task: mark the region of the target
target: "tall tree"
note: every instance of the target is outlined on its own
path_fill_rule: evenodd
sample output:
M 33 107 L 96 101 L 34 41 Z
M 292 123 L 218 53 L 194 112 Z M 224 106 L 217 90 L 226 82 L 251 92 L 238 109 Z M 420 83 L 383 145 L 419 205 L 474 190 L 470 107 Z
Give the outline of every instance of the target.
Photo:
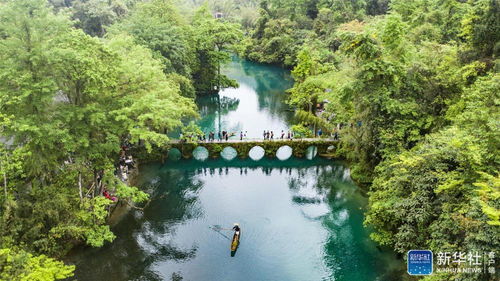
M 196 82 L 195 86 L 198 92 L 208 92 L 220 89 L 226 87 L 233 87 L 237 86 L 236 82 L 221 73 L 220 69 L 222 64 L 230 60 L 230 52 L 228 51 L 237 49 L 238 45 L 242 38 L 242 32 L 237 24 L 226 22 L 220 19 L 215 19 L 210 13 L 207 6 L 203 5 L 195 14 L 193 18 L 191 34 L 192 34 L 192 45 L 196 47 L 195 51 L 196 57 L 196 64 L 193 68 L 193 77 Z
M 181 126 L 182 121 L 197 115 L 193 100 L 181 96 L 179 82 L 164 74 L 162 63 L 154 58 L 149 49 L 136 45 L 131 37 L 121 35 L 109 38 L 105 41 L 89 36 L 81 30 L 72 28 L 70 20 L 64 14 L 55 14 L 44 0 L 31 1 L 8 1 L 0 6 L 1 29 L 0 46 L 0 120 L 1 134 L 7 145 L 2 150 L 0 171 L 4 174 L 0 224 L 0 246 L 5 249 L 21 245 L 28 251 L 56 256 L 63 255 L 75 241 L 83 241 L 92 246 L 101 246 L 107 241 L 112 241 L 114 236 L 106 222 L 111 201 L 100 195 L 104 189 L 112 191 L 121 201 L 131 204 L 144 201 L 149 196 L 135 187 L 124 185 L 114 174 L 114 164 L 118 156 L 121 144 L 126 140 L 136 144 L 140 143 L 150 150 L 155 145 L 165 145 L 168 140 L 166 133 Z

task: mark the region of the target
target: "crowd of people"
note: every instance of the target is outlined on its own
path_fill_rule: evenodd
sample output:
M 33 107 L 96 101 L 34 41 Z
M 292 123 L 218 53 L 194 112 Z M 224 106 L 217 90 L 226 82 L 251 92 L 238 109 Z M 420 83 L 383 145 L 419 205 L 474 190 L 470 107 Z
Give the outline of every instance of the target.
M 294 134 L 292 131 L 287 131 L 287 133 L 286 134 L 284 130 L 281 130 L 281 134 L 279 135 L 279 139 L 284 139 L 293 140 Z M 275 139 L 274 131 L 264 130 L 263 135 L 263 139 L 266 140 L 271 140 Z M 278 139 L 278 137 L 275 138 Z
M 128 181 L 128 176 L 131 170 L 134 169 L 135 165 L 134 159 L 131 155 L 127 155 L 127 152 L 131 146 L 126 142 L 121 146 L 120 157 L 116 166 L 115 175 L 123 181 Z M 113 191 L 109 191 L 104 188 L 101 195 L 110 200 L 115 202 L 119 199 L 111 193 Z
M 184 136 L 181 132 L 180 137 L 180 141 L 184 142 L 196 140 L 199 142 L 213 142 L 217 141 L 221 142 L 224 141 L 228 141 L 230 137 L 238 136 L 240 141 L 247 139 L 248 131 L 232 132 L 226 131 L 224 130 L 217 133 L 211 131 L 206 134 L 204 133 L 196 135 L 190 135 Z M 264 130 L 262 136 L 264 140 L 273 140 L 277 139 L 284 140 L 293 140 L 295 136 L 293 131 L 287 130 L 289 131 L 281 130 L 277 136 L 274 131 L 270 130 Z M 339 128 L 335 128 L 331 135 L 334 141 L 339 139 Z M 322 137 L 324 132 L 320 129 L 316 133 L 316 137 Z
M 134 161 L 131 155 L 127 156 L 124 156 L 124 155 L 120 157 L 118 168 L 120 174 L 123 180 L 127 180 L 128 179 L 128 175 L 130 171 L 130 170 L 134 168 Z
M 207 134 L 190 135 L 184 136 L 181 132 L 180 137 L 180 142 L 186 142 L 189 140 L 196 140 L 200 142 L 228 141 L 230 137 L 238 136 L 240 141 L 247 139 L 248 131 L 240 131 L 239 133 L 226 131 L 225 130 L 217 132 L 217 136 L 212 130 Z M 279 136 L 275 136 L 274 132 L 270 130 L 264 130 L 263 135 L 263 140 L 284 139 L 293 140 L 294 134 L 292 131 L 287 131 L 281 130 L 281 134 Z
M 186 142 L 189 140 L 196 140 L 199 142 L 212 142 L 216 141 L 216 134 L 212 131 L 211 131 L 207 134 L 190 135 L 184 136 L 181 132 L 180 137 L 180 141 L 182 142 Z M 228 141 L 230 137 L 236 136 L 236 133 L 223 130 L 224 131 L 219 131 L 217 134 L 217 139 L 219 142 L 224 141 Z M 242 130 L 239 135 L 241 141 L 242 140 L 247 137 L 247 131 L 243 132 Z

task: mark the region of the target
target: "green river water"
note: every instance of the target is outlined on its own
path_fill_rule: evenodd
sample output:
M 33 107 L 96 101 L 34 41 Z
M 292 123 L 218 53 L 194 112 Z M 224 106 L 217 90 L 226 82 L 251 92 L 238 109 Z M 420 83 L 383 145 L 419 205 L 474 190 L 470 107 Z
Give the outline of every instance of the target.
M 206 281 L 304 281 L 333 280 L 346 281 L 399 280 L 404 269 L 392 252 L 380 249 L 369 238 L 370 230 L 362 226 L 367 201 L 361 190 L 350 179 L 349 170 L 344 163 L 317 157 L 311 160 L 290 158 L 284 161 L 268 158 L 257 161 L 236 159 L 229 161 L 222 159 L 169 161 L 141 165 L 138 185 L 152 192 L 152 199 L 143 212 L 132 210 L 113 229 L 117 237 L 114 242 L 97 249 L 88 248 L 76 250 L 67 260 L 77 265 L 76 276 L 77 280 L 175 280 Z M 291 86 L 290 74 L 281 68 L 235 59 L 223 69 L 226 74 L 240 83 L 239 89 L 227 89 L 220 93 L 220 99 L 205 97 L 198 101 L 202 117 L 198 124 L 207 131 L 227 130 L 231 132 L 247 131 L 247 137 L 260 137 L 264 129 L 279 132 L 291 126 L 293 119 L 284 102 L 285 90 Z M 234 222 L 238 222 L 242 230 L 240 246 L 233 257 L 230 253 L 230 240 L 233 233 L 219 228 L 231 228 Z

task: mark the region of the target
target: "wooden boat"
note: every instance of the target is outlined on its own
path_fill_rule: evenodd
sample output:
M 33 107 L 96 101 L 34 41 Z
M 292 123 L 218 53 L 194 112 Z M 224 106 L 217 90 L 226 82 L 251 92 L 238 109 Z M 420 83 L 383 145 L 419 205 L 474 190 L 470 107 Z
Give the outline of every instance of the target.
M 231 244 L 231 252 L 235 252 L 236 251 L 238 247 L 241 234 L 241 228 L 240 231 L 234 233 L 233 238 Z

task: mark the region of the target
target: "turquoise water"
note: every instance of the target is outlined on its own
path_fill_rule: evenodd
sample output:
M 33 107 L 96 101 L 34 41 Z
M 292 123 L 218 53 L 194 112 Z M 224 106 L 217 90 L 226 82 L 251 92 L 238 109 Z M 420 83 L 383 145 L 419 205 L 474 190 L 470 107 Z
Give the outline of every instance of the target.
M 201 117 L 198 123 L 205 133 L 223 131 L 227 131 L 235 134 L 234 139 L 239 138 L 239 132 L 246 132 L 248 138 L 262 138 L 263 130 L 269 130 L 274 132 L 277 137 L 283 129 L 285 133 L 293 121 L 293 114 L 285 103 L 286 94 L 285 90 L 293 85 L 289 72 L 279 67 L 261 65 L 234 58 L 235 59 L 224 68 L 224 73 L 233 79 L 237 80 L 240 86 L 236 89 L 224 89 L 219 96 L 205 96 L 197 99 Z
M 76 277 L 80 280 L 197 280 L 205 281 L 242 280 L 256 281 L 375 280 L 399 280 L 404 269 L 391 252 L 380 249 L 369 239 L 369 230 L 363 226 L 366 199 L 362 192 L 350 179 L 349 171 L 343 163 L 316 157 L 313 150 L 308 154 L 312 160 L 292 158 L 286 161 L 264 158 L 256 162 L 250 158 L 243 160 L 237 158 L 230 161 L 219 159 L 171 161 L 141 165 L 138 185 L 152 192 L 152 199 L 143 212 L 132 210 L 113 229 L 117 237 L 115 241 L 98 249 L 80 249 L 68 259 L 77 265 Z M 290 86 L 289 75 L 283 69 L 235 60 L 224 69 L 226 73 L 240 82 L 240 88 L 225 90 L 220 96 L 231 98 L 231 105 L 220 111 L 217 99 L 206 98 L 199 100 L 204 116 L 200 124 L 206 131 L 221 129 L 230 131 L 247 130 L 249 137 L 259 137 L 262 129 L 286 130 L 292 121 L 291 114 L 283 102 L 285 89 Z M 231 228 L 236 221 L 242 227 L 241 243 L 233 258 L 230 252 L 231 232 L 220 228 Z

